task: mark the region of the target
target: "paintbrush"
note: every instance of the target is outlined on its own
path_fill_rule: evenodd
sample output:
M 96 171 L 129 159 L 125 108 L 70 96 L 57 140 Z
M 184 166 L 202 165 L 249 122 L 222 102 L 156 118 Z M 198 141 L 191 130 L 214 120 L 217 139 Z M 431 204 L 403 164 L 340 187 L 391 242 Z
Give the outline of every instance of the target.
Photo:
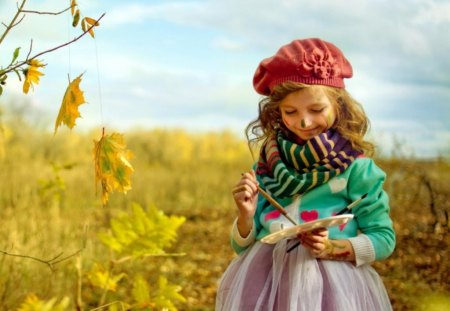
M 290 221 L 293 225 L 297 225 L 297 223 L 292 219 L 284 208 L 274 199 L 258 185 L 258 190 L 264 198 L 265 197 L 280 213 Z
M 355 206 L 362 200 L 366 197 L 367 197 L 368 193 L 366 193 L 358 199 L 351 203 L 343 209 L 336 213 L 336 215 L 340 215 L 345 214 L 351 212 L 351 209 Z

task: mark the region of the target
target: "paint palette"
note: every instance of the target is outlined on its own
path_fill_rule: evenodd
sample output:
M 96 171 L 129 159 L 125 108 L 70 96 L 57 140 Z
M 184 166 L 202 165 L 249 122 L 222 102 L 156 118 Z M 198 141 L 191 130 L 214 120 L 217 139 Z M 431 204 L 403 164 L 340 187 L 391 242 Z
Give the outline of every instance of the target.
M 325 228 L 342 225 L 346 223 L 355 216 L 352 214 L 344 214 L 346 215 L 341 215 L 329 217 L 308 222 L 287 228 L 270 234 L 262 238 L 261 242 L 269 244 L 274 244 L 284 239 L 291 239 L 296 238 L 298 234 L 309 231 L 319 228 Z

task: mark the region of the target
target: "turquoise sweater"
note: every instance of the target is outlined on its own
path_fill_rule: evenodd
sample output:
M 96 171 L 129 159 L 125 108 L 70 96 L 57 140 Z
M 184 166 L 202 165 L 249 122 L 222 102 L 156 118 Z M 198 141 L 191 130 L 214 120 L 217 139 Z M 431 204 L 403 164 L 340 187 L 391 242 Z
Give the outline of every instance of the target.
M 329 228 L 329 239 L 346 239 L 355 237 L 361 232 L 369 238 L 375 252 L 375 259 L 383 259 L 387 257 L 393 252 L 395 245 L 395 235 L 392 222 L 389 216 L 389 209 L 388 196 L 383 189 L 383 185 L 386 175 L 370 158 L 358 158 L 341 174 L 333 178 L 328 182 L 315 188 L 300 196 L 281 199 L 275 198 L 299 223 L 332 216 L 346 206 L 368 192 L 368 195 L 352 210 L 355 217 L 345 225 Z M 259 195 L 254 221 L 255 228 L 251 231 L 256 241 L 269 234 L 291 225 L 265 198 Z M 234 250 L 239 254 L 250 246 L 241 247 L 232 236 L 231 243 Z M 261 180 L 258 180 L 261 187 L 265 188 Z

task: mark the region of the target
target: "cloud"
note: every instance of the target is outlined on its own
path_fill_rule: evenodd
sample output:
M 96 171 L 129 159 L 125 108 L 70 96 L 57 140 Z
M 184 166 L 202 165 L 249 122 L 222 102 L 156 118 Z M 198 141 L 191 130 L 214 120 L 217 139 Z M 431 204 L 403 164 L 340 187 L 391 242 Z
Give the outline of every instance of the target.
M 388 136 L 397 135 L 403 137 L 416 149 L 415 139 L 423 140 L 429 150 L 438 150 L 439 140 L 450 132 L 450 109 L 446 107 L 450 101 L 450 59 L 447 55 L 450 48 L 450 40 L 444 40 L 443 35 L 450 25 L 449 1 L 414 0 L 405 2 L 399 1 L 321 0 L 309 1 L 287 0 L 238 0 L 120 1 L 111 0 L 106 4 L 90 1 L 79 2 L 86 12 L 106 11 L 106 15 L 97 32 L 96 40 L 80 40 L 70 50 L 70 58 L 67 49 L 45 57 L 48 67 L 35 95 L 47 97 L 36 105 L 60 101 L 57 90 L 65 88 L 68 66 L 74 76 L 86 71 L 83 82 L 90 103 L 84 109 L 82 124 L 94 124 L 102 101 L 104 122 L 128 127 L 134 124 L 196 127 L 200 129 L 244 126 L 256 116 L 259 96 L 254 92 L 251 81 L 256 66 L 264 58 L 271 56 L 281 46 L 296 38 L 319 37 L 334 43 L 342 49 L 354 67 L 354 77 L 346 83 L 350 91 L 364 106 L 371 119 L 374 130 Z M 17 30 L 12 49 L 20 42 L 27 44 L 30 37 L 39 38 L 41 48 L 65 41 L 67 18 L 61 21 L 53 20 L 51 27 L 38 22 L 24 24 L 25 30 Z M 1 17 L 6 6 L 2 0 L 0 5 Z M 54 0 L 45 2 L 46 6 L 54 5 Z M 39 89 L 47 88 L 47 95 Z

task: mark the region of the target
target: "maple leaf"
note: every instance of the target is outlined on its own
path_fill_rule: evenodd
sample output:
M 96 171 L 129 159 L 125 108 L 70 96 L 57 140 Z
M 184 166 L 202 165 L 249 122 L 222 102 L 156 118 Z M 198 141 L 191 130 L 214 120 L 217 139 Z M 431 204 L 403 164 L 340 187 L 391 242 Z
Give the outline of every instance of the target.
M 122 134 L 117 133 L 113 133 L 110 135 L 103 135 L 99 141 L 94 141 L 94 157 L 96 182 L 100 180 L 102 187 L 102 201 L 104 205 L 108 202 L 109 194 L 114 191 L 118 191 L 124 193 L 131 189 L 131 183 L 130 178 L 131 174 L 134 170 L 129 161 L 132 155 L 126 148 Z
M 65 92 L 61 105 L 58 116 L 55 123 L 55 128 L 54 133 L 56 134 L 58 127 L 63 123 L 71 129 L 75 126 L 75 120 L 81 116 L 78 110 L 79 106 L 86 102 L 84 96 L 83 91 L 79 87 L 83 73 L 71 82 L 69 84 Z
M 40 76 L 45 75 L 37 69 L 47 66 L 36 59 L 33 59 L 27 62 L 29 66 L 28 68 L 23 71 L 24 77 L 25 75 L 25 80 L 23 86 L 23 91 L 26 95 L 30 89 L 30 85 L 34 90 L 33 84 L 38 84 L 40 80 Z

